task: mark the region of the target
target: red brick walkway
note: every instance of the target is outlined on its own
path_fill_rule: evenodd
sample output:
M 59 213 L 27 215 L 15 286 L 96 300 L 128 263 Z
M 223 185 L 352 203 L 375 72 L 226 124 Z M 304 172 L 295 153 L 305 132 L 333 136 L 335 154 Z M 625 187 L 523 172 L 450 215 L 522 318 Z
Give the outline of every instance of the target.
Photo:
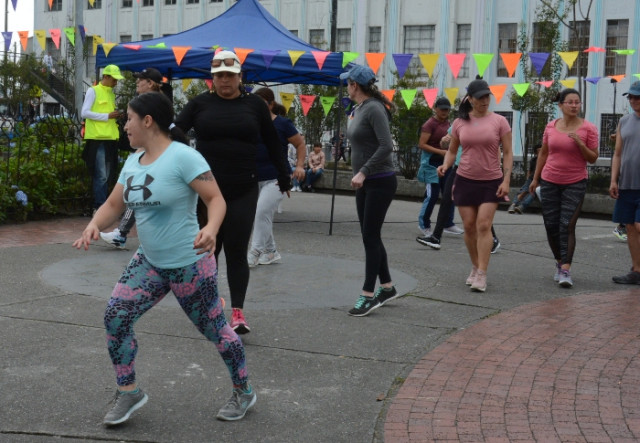
M 612 293 L 581 295 L 523 306 L 487 319 L 455 335 L 426 355 L 412 371 L 395 398 L 387 414 L 384 435 L 387 442 L 463 441 L 468 442 L 490 441 L 497 442 L 537 441 L 542 442 L 628 442 L 640 440 L 640 288 Z

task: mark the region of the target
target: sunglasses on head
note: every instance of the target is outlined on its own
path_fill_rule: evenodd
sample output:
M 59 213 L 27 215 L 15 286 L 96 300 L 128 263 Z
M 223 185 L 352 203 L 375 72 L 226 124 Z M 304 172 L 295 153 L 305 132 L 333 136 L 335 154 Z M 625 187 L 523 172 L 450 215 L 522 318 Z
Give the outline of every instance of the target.
M 211 62 L 211 66 L 214 68 L 220 67 L 224 63 L 225 66 L 230 67 L 234 66 L 236 62 L 235 58 L 231 58 L 219 59 L 213 59 Z

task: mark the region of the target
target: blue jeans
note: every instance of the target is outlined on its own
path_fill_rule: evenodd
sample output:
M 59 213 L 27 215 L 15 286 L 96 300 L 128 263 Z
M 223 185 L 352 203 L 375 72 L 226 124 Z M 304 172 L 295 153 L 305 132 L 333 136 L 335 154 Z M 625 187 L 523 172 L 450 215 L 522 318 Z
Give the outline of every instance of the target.
M 522 210 L 526 210 L 527 207 L 533 202 L 535 198 L 535 194 L 529 193 L 529 186 L 533 180 L 531 178 L 527 179 L 518 192 L 515 199 L 515 205 L 520 207 Z M 521 199 L 523 200 L 518 200 L 518 195 L 524 192 L 528 193 Z
M 420 229 L 430 229 L 431 223 L 430 218 L 441 191 L 444 196 L 445 184 L 451 172 L 450 168 L 441 179 L 440 177 L 438 183 L 427 183 L 425 189 L 424 199 L 419 214 L 418 221 Z M 445 228 L 448 228 L 454 225 L 453 218 L 454 220 L 454 206 L 452 205 L 449 211 Z
M 99 143 L 96 150 L 96 154 L 93 179 L 94 208 L 99 208 L 106 201 L 108 194 L 108 179 L 111 172 L 111 168 L 115 167 L 110 160 L 107 154 L 107 148 L 105 143 Z
M 318 168 L 314 174 L 311 167 L 306 170 L 306 176 L 305 181 L 304 183 L 306 187 L 310 186 L 323 174 L 323 170 L 322 168 Z

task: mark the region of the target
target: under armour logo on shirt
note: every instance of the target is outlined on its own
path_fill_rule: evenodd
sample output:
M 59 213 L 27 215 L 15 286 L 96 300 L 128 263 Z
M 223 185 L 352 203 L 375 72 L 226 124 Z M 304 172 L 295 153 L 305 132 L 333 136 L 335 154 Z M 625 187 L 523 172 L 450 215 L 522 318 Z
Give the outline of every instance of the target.
M 154 181 L 153 177 L 147 174 L 145 177 L 144 185 L 138 185 L 132 186 L 133 176 L 129 177 L 126 182 L 127 186 L 124 192 L 124 197 L 125 201 L 129 201 L 129 193 L 132 191 L 137 191 L 142 190 L 143 194 L 143 199 L 145 201 L 151 197 L 152 193 L 147 187 Z

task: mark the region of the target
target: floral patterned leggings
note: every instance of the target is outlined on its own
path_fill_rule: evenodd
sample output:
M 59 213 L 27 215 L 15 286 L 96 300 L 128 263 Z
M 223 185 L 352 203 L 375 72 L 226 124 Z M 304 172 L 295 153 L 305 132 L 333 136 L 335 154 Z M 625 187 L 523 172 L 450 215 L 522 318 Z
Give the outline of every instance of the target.
M 126 386 L 135 383 L 135 359 L 138 347 L 133 327 L 135 323 L 143 314 L 160 301 L 171 290 L 175 295 L 184 312 L 204 336 L 214 343 L 229 370 L 234 386 L 240 386 L 247 382 L 248 375 L 245 363 L 245 354 L 244 347 L 240 339 L 227 323 L 217 289 L 217 271 L 216 262 L 213 257 L 204 256 L 195 263 L 181 268 L 171 269 L 159 269 L 150 264 L 140 249 L 130 261 L 115 287 L 104 315 L 104 322 L 106 329 L 108 351 L 115 370 L 118 386 Z

